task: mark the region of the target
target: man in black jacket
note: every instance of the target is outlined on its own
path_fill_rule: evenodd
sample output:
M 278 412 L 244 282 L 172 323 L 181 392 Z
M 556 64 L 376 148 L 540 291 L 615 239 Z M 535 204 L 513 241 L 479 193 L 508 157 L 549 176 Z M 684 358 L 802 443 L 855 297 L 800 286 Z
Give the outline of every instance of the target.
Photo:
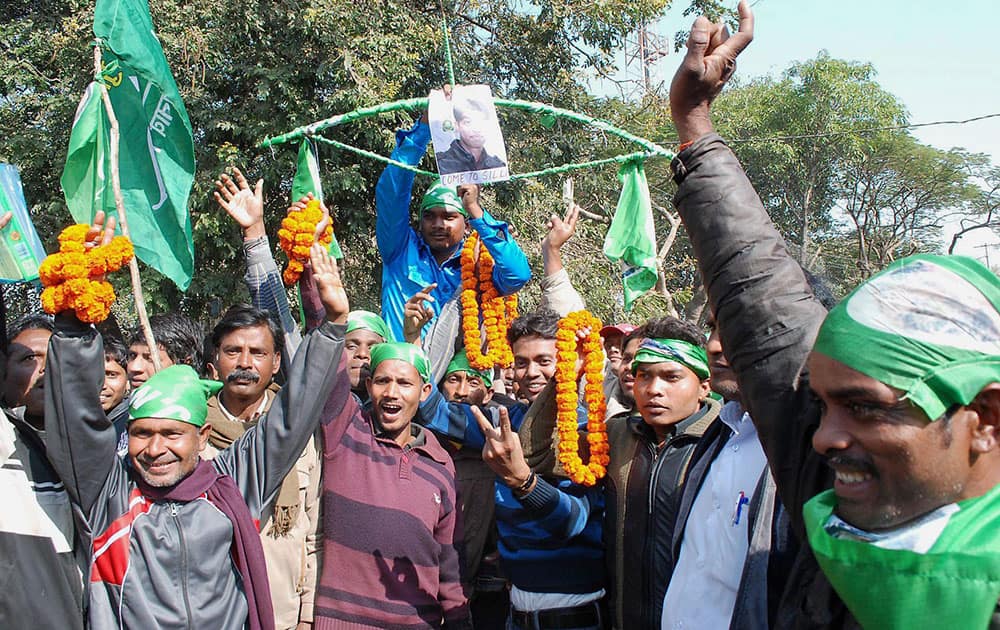
M 1000 627 L 996 604 L 1000 589 L 1000 505 L 1000 334 L 1000 280 L 978 263 L 961 257 L 919 256 L 899 261 L 858 288 L 826 316 L 731 151 L 712 130 L 709 105 L 735 70 L 735 58 L 752 40 L 753 18 L 745 2 L 740 2 L 740 31 L 730 38 L 723 28 L 700 17 L 692 29 L 686 56 L 671 85 L 671 112 L 683 146 L 672 165 L 679 188 L 675 201 L 690 236 L 726 352 L 739 381 L 741 396 L 756 425 L 783 503 L 788 507 L 794 532 L 803 542 L 774 625 L 779 628 L 912 627 L 932 618 L 939 627 Z

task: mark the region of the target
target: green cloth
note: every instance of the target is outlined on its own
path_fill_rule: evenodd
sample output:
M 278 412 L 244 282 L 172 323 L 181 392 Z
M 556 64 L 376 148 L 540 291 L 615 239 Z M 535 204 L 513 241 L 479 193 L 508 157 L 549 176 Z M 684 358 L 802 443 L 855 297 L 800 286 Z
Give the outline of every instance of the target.
M 899 630 L 928 627 L 958 629 L 987 628 L 1000 595 L 1000 484 L 985 495 L 957 503 L 958 511 L 952 514 L 937 539 L 926 553 L 896 549 L 884 549 L 869 542 L 832 537 L 825 527 L 836 507 L 836 496 L 831 489 L 810 500 L 803 508 L 810 546 L 824 573 L 841 598 L 863 627 L 884 630 Z
M 195 164 L 191 124 L 155 32 L 146 0 L 98 0 L 95 7 L 93 31 L 101 46 L 103 70 L 97 80 L 105 83 L 120 128 L 119 159 L 120 179 L 132 242 L 137 256 L 185 290 L 191 282 L 195 263 L 188 200 L 194 178 Z M 95 85 L 86 91 L 71 132 L 70 144 L 61 182 L 70 211 L 76 221 L 89 224 L 98 210 L 116 215 L 111 188 L 109 138 L 110 126 L 101 104 L 100 91 Z
M 348 317 L 347 326 L 345 334 L 360 329 L 368 330 L 381 337 L 384 343 L 394 341 L 385 321 L 378 315 L 372 312 L 363 310 L 356 310 L 349 312 Z
M 459 213 L 468 218 L 468 213 L 465 209 L 460 198 L 457 195 L 455 187 L 448 186 L 438 181 L 428 189 L 422 199 L 420 209 L 421 217 L 427 209 L 435 207 L 445 207 L 447 210 Z
M 470 376 L 474 376 L 482 380 L 487 388 L 491 388 L 493 380 L 491 375 L 487 372 L 473 369 L 468 360 L 466 350 L 463 346 L 455 355 L 448 365 L 445 373 L 445 377 L 455 372 L 465 372 Z
M 156 418 L 173 419 L 200 427 L 205 424 L 208 411 L 207 400 L 222 390 L 223 384 L 218 381 L 200 379 L 194 369 L 186 365 L 175 364 L 156 373 L 137 389 L 133 395 L 129 407 L 129 419 Z
M 316 199 L 323 200 L 322 184 L 319 171 L 319 164 L 317 148 L 311 139 L 306 137 L 301 142 L 298 154 L 296 169 L 291 188 L 291 203 L 295 202 L 311 193 Z M 328 248 L 329 255 L 337 259 L 343 259 L 343 254 L 335 233 Z
M 858 287 L 829 313 L 818 334 L 814 350 L 900 391 L 932 420 L 940 418 L 952 406 L 969 404 L 986 385 L 1000 381 L 1000 278 L 972 258 L 958 256 L 916 255 L 896 262 Z
M 624 267 L 623 279 L 625 310 L 631 310 L 633 303 L 655 285 L 658 276 L 656 251 L 655 230 L 648 186 L 642 160 L 630 160 L 621 166 L 618 175 L 622 188 L 615 213 L 604 242 L 603 252 L 611 261 L 620 261 Z
M 669 361 L 676 362 L 683 365 L 689 369 L 701 379 L 709 378 L 709 370 L 707 360 L 707 354 L 705 349 L 687 342 L 675 339 L 655 339 L 647 338 L 642 341 L 634 357 L 631 368 L 634 372 L 639 364 L 651 364 Z
M 381 362 L 388 360 L 401 360 L 414 366 L 425 383 L 430 382 L 430 362 L 423 350 L 414 344 L 399 342 L 387 342 L 372 346 L 370 353 L 370 370 L 373 375 Z

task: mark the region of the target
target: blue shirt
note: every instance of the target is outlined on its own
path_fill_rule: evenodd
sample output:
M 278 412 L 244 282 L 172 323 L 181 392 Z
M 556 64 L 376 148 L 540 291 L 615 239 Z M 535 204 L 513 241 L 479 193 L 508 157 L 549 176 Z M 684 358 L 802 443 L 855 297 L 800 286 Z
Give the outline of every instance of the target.
M 376 235 L 383 266 L 382 279 L 382 315 L 396 339 L 403 339 L 403 314 L 406 301 L 429 284 L 436 283 L 437 287 L 431 294 L 436 301 L 429 303 L 436 319 L 445 303 L 455 296 L 461 282 L 460 245 L 444 264 L 439 264 L 421 235 L 410 226 L 409 210 L 415 173 L 389 164 L 381 175 L 376 188 L 376 206 L 377 212 Z M 479 234 L 480 239 L 495 261 L 492 276 L 495 287 L 503 295 L 510 295 L 521 289 L 531 277 L 526 257 L 509 233 L 508 224 L 495 220 L 486 210 L 480 219 L 468 219 L 469 226 Z M 397 131 L 397 146 L 391 157 L 397 161 L 416 166 L 425 154 L 430 137 L 430 128 L 419 120 L 412 129 Z M 422 335 L 430 328 L 430 322 L 423 328 Z

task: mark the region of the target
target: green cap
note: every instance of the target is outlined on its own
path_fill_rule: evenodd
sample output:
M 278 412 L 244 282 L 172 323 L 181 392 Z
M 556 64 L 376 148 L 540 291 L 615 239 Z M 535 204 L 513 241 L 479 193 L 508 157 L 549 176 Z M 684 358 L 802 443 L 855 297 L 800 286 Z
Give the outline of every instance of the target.
M 1000 279 L 976 260 L 962 256 L 916 255 L 899 260 L 862 284 L 830 311 L 819 331 L 814 350 L 889 386 L 906 392 L 903 397 L 922 409 L 930 420 L 939 419 L 952 406 L 969 404 L 986 385 L 1000 381 Z
M 414 344 L 399 342 L 388 342 L 374 345 L 370 352 L 370 367 L 372 375 L 380 363 L 387 360 L 401 360 L 414 366 L 425 384 L 430 382 L 430 362 L 423 350 Z
M 381 337 L 384 342 L 393 341 L 391 334 L 385 321 L 378 315 L 372 312 L 363 310 L 350 311 L 348 315 L 346 334 L 359 329 L 368 330 Z
M 445 373 L 445 377 L 455 372 L 466 372 L 467 375 L 474 376 L 482 380 L 487 388 L 492 386 L 493 379 L 489 372 L 477 370 L 471 367 L 467 357 L 466 349 L 463 346 L 455 355 L 448 365 Z
M 693 372 L 701 379 L 709 378 L 709 372 L 706 349 L 681 340 L 673 339 L 660 339 L 646 338 L 642 342 L 634 357 L 631 368 L 634 372 L 639 364 L 652 364 L 670 361 L 682 364 Z
M 223 388 L 222 382 L 200 379 L 194 369 L 187 365 L 178 364 L 165 368 L 152 376 L 133 393 L 129 408 L 129 420 L 148 418 L 158 418 L 171 419 L 191 424 L 199 427 L 204 425 L 207 417 L 207 400 Z
M 465 209 L 460 199 L 457 195 L 455 187 L 444 185 L 440 180 L 429 188 L 422 199 L 420 209 L 421 217 L 427 209 L 434 207 L 444 207 L 450 211 L 457 212 L 468 218 L 468 213 Z

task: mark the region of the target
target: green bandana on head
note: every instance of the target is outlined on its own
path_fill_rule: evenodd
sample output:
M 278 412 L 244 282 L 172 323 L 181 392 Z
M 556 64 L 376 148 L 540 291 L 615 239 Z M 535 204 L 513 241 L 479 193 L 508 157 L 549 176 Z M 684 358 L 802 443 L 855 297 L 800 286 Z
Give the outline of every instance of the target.
M 148 418 L 159 418 L 176 420 L 200 427 L 204 425 L 207 417 L 207 400 L 222 389 L 223 384 L 218 381 L 200 379 L 194 369 L 186 365 L 173 365 L 156 373 L 133 393 L 129 408 L 129 420 Z
M 370 351 L 370 365 L 371 373 L 374 374 L 378 365 L 387 360 L 401 360 L 415 367 L 423 382 L 426 383 L 430 382 L 430 375 L 431 369 L 429 360 L 421 348 L 410 343 L 394 342 L 387 342 L 374 345 Z
M 701 379 L 709 378 L 709 370 L 707 360 L 707 354 L 705 349 L 687 342 L 675 339 L 654 339 L 648 338 L 643 340 L 634 357 L 631 368 L 634 373 L 639 364 L 653 364 L 669 361 L 678 363 L 688 368 Z
M 457 195 L 455 187 L 447 186 L 439 181 L 428 189 L 421 201 L 420 210 L 421 217 L 427 209 L 435 207 L 443 207 L 450 211 L 458 213 L 468 218 L 468 213 L 465 209 L 460 199 Z
M 916 255 L 896 262 L 858 287 L 830 312 L 819 331 L 813 350 L 900 391 L 932 420 L 940 418 L 954 405 L 968 405 L 985 386 L 1000 381 L 1000 279 L 976 260 L 960 256 Z
M 349 312 L 346 333 L 346 334 L 359 329 L 367 330 L 381 337 L 384 342 L 391 342 L 393 339 L 386 323 L 379 315 L 369 311 L 359 310 Z
M 466 349 L 463 347 L 454 357 L 448 365 L 445 373 L 445 377 L 455 372 L 465 372 L 469 376 L 473 376 L 482 380 L 487 389 L 492 386 L 492 377 L 488 372 L 477 370 L 471 367 L 467 357 Z

